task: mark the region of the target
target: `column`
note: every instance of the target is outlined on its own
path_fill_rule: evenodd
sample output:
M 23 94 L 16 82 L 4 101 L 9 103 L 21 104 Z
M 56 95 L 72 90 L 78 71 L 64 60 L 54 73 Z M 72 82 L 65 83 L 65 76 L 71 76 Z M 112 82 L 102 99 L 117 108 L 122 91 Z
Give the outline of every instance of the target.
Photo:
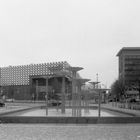
M 46 93 L 45 97 L 46 101 L 46 117 L 48 114 L 48 78 L 46 78 Z
M 36 100 L 38 100 L 38 80 L 36 80 Z
M 62 112 L 64 115 L 65 111 L 65 76 L 63 74 L 62 81 Z
M 75 80 L 76 72 L 74 70 L 72 80 L 72 116 L 76 116 L 76 111 L 75 107 L 76 109 L 75 102 L 75 97 L 76 99 L 75 95 L 76 93 L 76 89 Z

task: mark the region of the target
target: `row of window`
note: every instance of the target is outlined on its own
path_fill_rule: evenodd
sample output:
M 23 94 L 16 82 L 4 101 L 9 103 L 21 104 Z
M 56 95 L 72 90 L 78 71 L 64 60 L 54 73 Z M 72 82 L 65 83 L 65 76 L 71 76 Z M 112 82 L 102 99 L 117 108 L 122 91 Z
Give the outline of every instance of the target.
M 139 58 L 140 58 L 140 55 L 126 55 L 125 58 L 126 59 Z
M 140 74 L 140 71 L 125 71 L 125 74 L 131 74 L 132 75 L 136 74 Z
M 65 67 L 69 66 L 70 65 L 66 62 L 58 62 L 54 63 L 49 63 L 29 65 L 21 66 L 12 66 L 14 67 L 10 66 L 10 67 L 1 68 L 1 84 L 4 85 L 8 84 L 9 85 L 13 84 L 16 85 L 24 85 L 29 84 L 29 76 L 36 75 L 47 75 L 45 74 L 49 75 L 52 74 L 56 71 L 59 71 L 65 69 Z

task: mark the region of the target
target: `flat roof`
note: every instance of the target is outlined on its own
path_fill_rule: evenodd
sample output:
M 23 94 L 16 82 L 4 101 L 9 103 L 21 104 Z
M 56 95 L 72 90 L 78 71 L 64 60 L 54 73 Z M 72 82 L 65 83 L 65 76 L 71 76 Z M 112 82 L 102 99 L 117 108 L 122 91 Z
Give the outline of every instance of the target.
M 46 62 L 42 63 L 34 63 L 19 65 L 13 65 L 5 66 L 1 66 L 0 69 L 7 68 L 15 68 L 20 67 L 33 66 L 47 65 L 50 67 L 56 66 L 55 67 L 57 66 L 55 65 L 59 65 L 60 63 L 60 65 L 64 64 L 68 64 L 68 65 L 70 64 L 66 61 L 58 61 L 56 62 L 48 62 L 44 63 Z
M 124 51 L 140 51 L 140 47 L 123 47 L 117 54 L 117 56 L 121 56 L 119 55 Z

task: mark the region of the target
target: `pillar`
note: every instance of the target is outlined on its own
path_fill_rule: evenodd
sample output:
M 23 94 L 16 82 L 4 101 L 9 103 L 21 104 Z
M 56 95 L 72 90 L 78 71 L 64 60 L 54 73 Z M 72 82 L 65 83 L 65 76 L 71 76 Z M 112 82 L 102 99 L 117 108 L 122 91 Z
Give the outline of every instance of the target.
M 61 103 L 62 107 L 62 113 L 65 113 L 65 76 L 63 76 L 62 79 L 62 105 Z
M 38 93 L 39 95 L 38 90 L 38 80 L 36 80 L 36 100 L 38 100 Z
M 46 117 L 48 114 L 48 78 L 46 78 L 46 93 L 45 97 L 46 101 Z

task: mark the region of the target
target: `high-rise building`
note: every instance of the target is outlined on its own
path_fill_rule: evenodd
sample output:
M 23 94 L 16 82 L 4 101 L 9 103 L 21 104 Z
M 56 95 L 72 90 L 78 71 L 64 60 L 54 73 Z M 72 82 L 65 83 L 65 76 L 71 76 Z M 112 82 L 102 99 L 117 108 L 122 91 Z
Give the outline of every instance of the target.
M 70 77 L 71 79 L 72 75 L 71 71 L 66 68 L 70 67 L 70 65 L 65 61 L 63 62 L 46 63 L 40 64 L 34 64 L 18 66 L 14 66 L 2 67 L 0 69 L 0 88 L 1 93 L 4 92 L 8 97 L 9 98 L 22 99 L 31 99 L 31 97 L 34 93 L 35 98 L 40 100 L 45 98 L 46 82 L 46 78 L 48 78 L 48 87 L 49 92 L 56 93 L 61 93 L 62 87 L 62 75 L 58 73 L 65 72 L 67 73 L 65 77 L 66 85 L 66 89 L 68 90 L 72 90 L 68 88 L 72 87 L 71 86 L 71 82 Z M 77 74 L 77 77 L 79 77 L 79 74 Z M 38 95 L 35 94 L 38 93 Z
M 126 86 L 131 87 L 135 87 L 139 85 L 140 83 L 140 47 L 125 47 L 123 48 L 119 51 L 117 55 L 119 58 L 119 79 L 122 79 L 125 85 Z

